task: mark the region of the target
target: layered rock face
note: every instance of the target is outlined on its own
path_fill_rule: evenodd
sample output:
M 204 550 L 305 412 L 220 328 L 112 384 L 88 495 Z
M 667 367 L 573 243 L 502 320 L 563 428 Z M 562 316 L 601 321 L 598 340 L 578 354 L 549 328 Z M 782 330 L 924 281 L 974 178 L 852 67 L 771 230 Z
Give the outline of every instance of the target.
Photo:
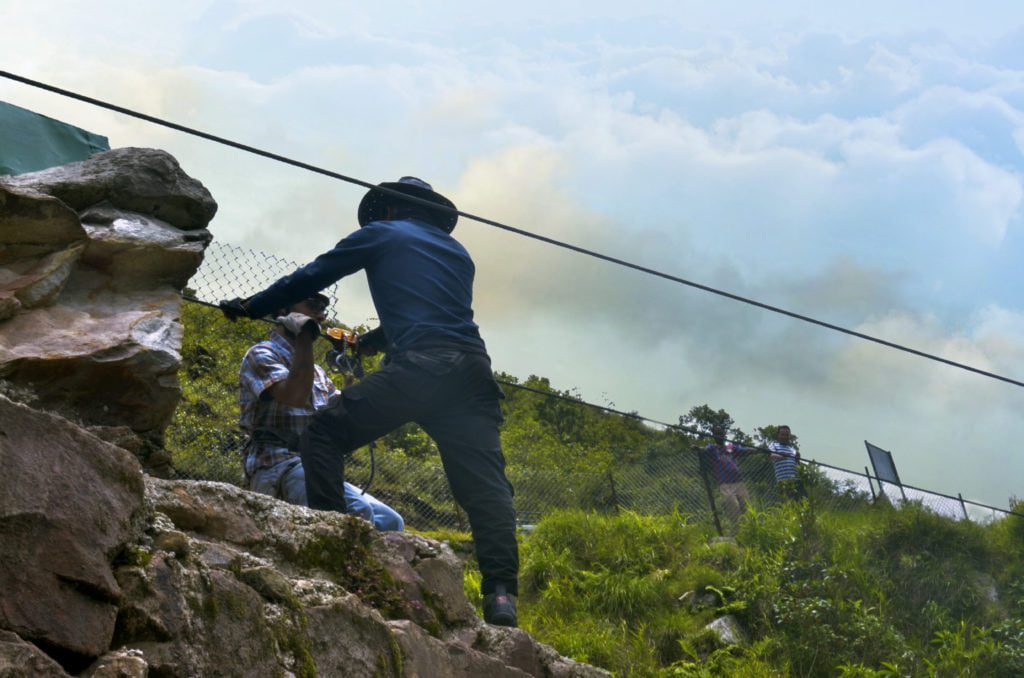
M 606 676 L 604 672 L 567 660 L 521 631 L 483 625 L 462 591 L 462 564 L 447 545 L 410 534 L 377 532 L 363 519 L 293 506 L 225 484 L 147 478 L 147 528 L 128 561 L 114 573 L 124 593 L 114 642 L 120 649 L 140 651 L 151 671 L 159 675 L 334 676 L 512 677 L 517 676 Z
M 0 628 L 12 631 L 73 666 L 105 652 L 110 645 L 122 592 L 111 564 L 124 545 L 135 538 L 142 526 L 143 478 L 138 461 L 129 452 L 100 440 L 61 416 L 40 412 L 0 397 L 0 530 Z M 0 645 L 1 653 L 12 645 Z
M 225 676 L 581 677 L 608 675 L 560 656 L 522 631 L 485 626 L 463 594 L 461 562 L 446 545 L 408 534 L 380 533 L 360 518 L 296 507 L 225 484 L 160 480 L 146 475 L 137 455 L 145 437 L 160 437 L 180 396 L 176 377 L 181 336 L 178 292 L 198 266 L 210 235 L 204 228 L 217 208 L 207 192 L 164 152 L 123 148 L 54 170 L 0 179 L 0 388 L 0 505 L 0 676 L 123 678 Z
M 216 212 L 216 204 L 202 184 L 185 174 L 173 157 L 159 150 L 126 148 L 97 154 L 89 160 L 39 172 L 0 178 L 0 379 L 32 389 L 41 405 L 89 425 L 127 427 L 144 438 L 158 437 L 169 421 L 180 396 L 177 374 L 181 336 L 179 292 L 200 264 L 211 234 L 205 228 Z
M 143 474 L 136 458 L 56 415 L 39 412 L 0 396 L 0 461 L 9 470 L 0 479 L 0 676 L 295 676 L 467 678 L 480 676 L 597 677 L 609 674 L 564 658 L 520 630 L 485 625 L 462 592 L 462 563 L 447 545 L 411 534 L 378 532 L 361 518 L 293 506 L 222 483 L 160 480 Z

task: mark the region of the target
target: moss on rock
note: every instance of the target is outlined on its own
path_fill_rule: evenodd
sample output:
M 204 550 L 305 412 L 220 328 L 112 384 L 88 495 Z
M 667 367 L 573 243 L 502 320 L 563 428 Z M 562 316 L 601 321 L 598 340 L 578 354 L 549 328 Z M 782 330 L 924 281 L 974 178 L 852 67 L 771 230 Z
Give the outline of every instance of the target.
M 404 608 L 400 589 L 373 551 L 373 527 L 368 523 L 355 519 L 350 519 L 345 522 L 342 534 L 331 533 L 316 535 L 301 545 L 295 557 L 296 562 L 301 566 L 321 570 L 348 591 L 357 595 L 362 601 L 376 609 L 389 618 L 401 617 Z

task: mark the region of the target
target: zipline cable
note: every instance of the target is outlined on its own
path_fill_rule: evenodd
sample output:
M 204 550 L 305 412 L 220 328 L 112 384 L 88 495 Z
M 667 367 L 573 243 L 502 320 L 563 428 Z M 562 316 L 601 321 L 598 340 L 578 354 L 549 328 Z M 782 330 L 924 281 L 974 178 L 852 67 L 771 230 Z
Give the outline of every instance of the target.
M 838 325 L 641 265 L 496 221 L 435 203 L 284 156 L 172 122 L 5 71 L 0 70 L 1 77 L 195 136 L 345 182 L 374 190 L 440 211 L 453 214 L 519 235 L 697 289 L 857 338 L 1017 386 L 1024 387 L 1024 382 Z

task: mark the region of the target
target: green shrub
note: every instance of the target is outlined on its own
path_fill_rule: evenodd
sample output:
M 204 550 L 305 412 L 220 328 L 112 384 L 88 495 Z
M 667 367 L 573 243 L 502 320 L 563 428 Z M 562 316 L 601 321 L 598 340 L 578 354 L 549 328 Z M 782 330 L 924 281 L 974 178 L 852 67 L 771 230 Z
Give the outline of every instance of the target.
M 939 603 L 948 613 L 937 620 L 941 624 L 951 620 L 971 619 L 980 624 L 988 622 L 994 613 L 977 582 L 979 572 L 989 564 L 996 555 L 983 527 L 969 521 L 953 521 L 913 504 L 889 513 L 868 541 L 871 567 L 875 570 L 889 602 L 889 613 L 914 635 L 926 643 L 939 629 L 930 622 L 936 620 L 923 618 L 921 612 L 931 602 Z
M 937 649 L 934 658 L 925 660 L 928 676 L 937 678 L 948 675 L 955 675 L 967 677 L 1004 678 L 1020 677 L 1024 671 L 1021 650 L 1024 646 L 1019 641 L 1013 646 L 1003 641 L 990 629 L 971 626 L 962 621 L 957 628 L 938 631 L 933 641 Z M 1023 630 L 1020 620 L 1017 620 L 1018 631 Z
M 622 675 L 727 675 L 886 676 L 923 675 L 934 666 L 941 676 L 978 661 L 995 675 L 1015 675 L 1024 652 L 1024 622 L 1015 621 L 1016 599 L 1024 608 L 1024 587 L 1015 588 L 1015 562 L 994 557 L 995 545 L 1009 538 L 1015 528 L 1001 522 L 988 526 L 953 521 L 912 505 L 901 508 L 869 507 L 832 513 L 811 500 L 750 512 L 740 523 L 736 542 L 708 543 L 709 533 L 699 526 L 629 514 L 618 516 L 565 512 L 543 520 L 524 544 L 525 620 L 539 638 L 578 658 L 584 657 Z M 722 648 L 703 628 L 713 617 L 726 613 L 734 614 L 754 640 L 749 648 Z M 717 603 L 711 608 L 693 608 L 678 599 L 685 592 L 716 592 Z M 976 580 L 987 575 L 995 576 L 1004 599 L 1000 608 L 989 601 Z M 962 618 L 968 631 L 955 635 Z M 602 649 L 608 643 L 616 644 L 617 652 Z M 950 571 L 960 580 L 949 581 Z

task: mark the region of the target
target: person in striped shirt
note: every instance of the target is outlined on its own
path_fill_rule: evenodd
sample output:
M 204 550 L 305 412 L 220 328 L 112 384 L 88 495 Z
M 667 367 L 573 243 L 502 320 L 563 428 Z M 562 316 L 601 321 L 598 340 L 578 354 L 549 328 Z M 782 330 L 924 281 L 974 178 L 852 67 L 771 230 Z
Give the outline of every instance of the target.
M 797 470 L 800 454 L 793 441 L 790 426 L 782 425 L 777 428 L 776 439 L 768 442 L 767 447 L 771 454 L 775 474 L 778 485 L 783 494 L 790 498 L 796 498 L 804 496 Z

